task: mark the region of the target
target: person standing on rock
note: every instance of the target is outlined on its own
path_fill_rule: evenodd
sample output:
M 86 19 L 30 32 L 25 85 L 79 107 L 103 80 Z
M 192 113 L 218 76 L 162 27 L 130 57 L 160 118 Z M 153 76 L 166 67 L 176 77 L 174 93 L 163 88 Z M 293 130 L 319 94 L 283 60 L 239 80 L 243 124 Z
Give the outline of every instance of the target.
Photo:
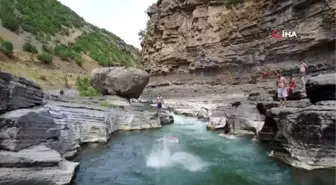
M 159 96 L 157 98 L 157 103 L 158 115 L 161 111 L 163 102 L 161 94 L 159 94 Z
M 301 86 L 302 90 L 305 90 L 305 84 L 306 72 L 308 67 L 304 61 L 302 60 L 300 60 L 300 76 Z
M 288 95 L 288 92 L 286 87 L 287 85 L 285 77 L 284 77 L 280 74 L 278 74 L 278 78 L 276 82 L 277 86 L 277 90 L 278 98 L 280 98 L 280 102 L 282 106 L 286 106 L 287 104 L 287 99 L 286 99 Z

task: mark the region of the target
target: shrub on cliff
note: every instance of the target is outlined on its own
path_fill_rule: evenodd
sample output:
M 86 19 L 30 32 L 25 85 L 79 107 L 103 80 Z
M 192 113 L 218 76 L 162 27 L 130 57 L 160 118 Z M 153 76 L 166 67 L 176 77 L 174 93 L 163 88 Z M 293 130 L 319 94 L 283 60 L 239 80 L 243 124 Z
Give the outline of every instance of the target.
M 39 56 L 38 54 L 38 59 L 43 63 L 47 64 L 51 64 L 52 62 L 52 55 L 49 54 L 45 52 L 41 53 Z
M 19 19 L 14 12 L 13 2 L 9 0 L 1 0 L 0 13 L 0 18 L 2 21 L 2 25 L 6 28 L 10 30 L 15 32 L 19 30 L 20 21 Z
M 12 56 L 13 52 L 13 46 L 11 42 L 9 41 L 4 40 L 0 39 L 0 51 L 6 55 L 8 56 Z
M 80 96 L 87 96 L 85 97 L 97 96 L 98 94 L 98 93 L 91 85 L 88 78 L 86 77 L 80 78 L 82 77 L 77 77 L 76 81 L 76 85 L 78 90 L 80 94 Z
M 83 62 L 82 58 L 80 54 L 75 54 L 75 60 L 77 65 L 81 67 Z
M 38 53 L 38 51 L 34 45 L 28 42 L 23 45 L 23 49 L 24 51 L 36 54 Z
M 43 44 L 42 49 L 44 52 L 52 54 L 53 52 L 53 50 L 50 46 L 44 45 Z

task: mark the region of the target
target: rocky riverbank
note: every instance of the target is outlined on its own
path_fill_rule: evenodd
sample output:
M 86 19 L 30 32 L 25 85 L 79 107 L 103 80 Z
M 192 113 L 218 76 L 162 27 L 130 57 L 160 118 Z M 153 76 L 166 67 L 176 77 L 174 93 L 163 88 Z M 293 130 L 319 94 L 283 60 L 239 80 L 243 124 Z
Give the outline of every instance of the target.
M 209 129 L 222 129 L 237 135 L 246 134 L 259 135 L 259 140 L 265 142 L 270 142 L 272 146 L 277 149 L 272 152 L 272 156 L 285 162 L 295 167 L 307 170 L 329 168 L 335 168 L 335 126 L 336 122 L 335 111 L 335 88 L 336 80 L 335 73 L 330 74 L 322 74 L 310 77 L 307 83 L 307 93 L 296 89 L 288 98 L 289 100 L 286 107 L 280 107 L 279 102 L 275 96 L 274 80 L 265 80 L 261 83 L 229 86 L 219 85 L 174 85 L 150 87 L 146 88 L 141 98 L 147 101 L 151 102 L 156 94 L 161 93 L 165 100 L 165 108 L 179 114 L 196 117 L 207 120 Z
M 0 185 L 17 184 L 28 184 L 61 185 L 69 184 L 75 172 L 76 167 L 80 164 L 73 162 L 69 162 L 68 158 L 73 156 L 79 151 L 82 144 L 96 142 L 103 143 L 107 142 L 111 133 L 120 130 L 134 130 L 160 128 L 161 124 L 167 124 L 173 122 L 173 117 L 168 114 L 162 114 L 159 118 L 156 114 L 156 109 L 145 105 L 136 101 L 129 102 L 128 100 L 114 96 L 105 96 L 98 98 L 81 98 L 71 95 L 62 95 L 49 93 L 45 96 L 42 90 L 37 84 L 19 77 L 6 73 L 0 72 L 0 92 L 1 96 L 0 119 Z

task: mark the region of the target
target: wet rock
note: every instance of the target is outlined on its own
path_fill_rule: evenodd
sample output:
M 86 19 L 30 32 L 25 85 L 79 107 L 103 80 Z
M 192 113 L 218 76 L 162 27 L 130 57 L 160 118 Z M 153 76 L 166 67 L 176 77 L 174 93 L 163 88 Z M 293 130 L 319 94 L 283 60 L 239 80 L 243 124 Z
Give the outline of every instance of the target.
M 315 103 L 319 101 L 328 100 L 336 100 L 336 73 L 331 73 L 333 74 L 324 74 L 309 78 L 306 84 L 306 91 L 309 98 L 312 103 Z
M 134 98 L 139 98 L 143 90 L 148 83 L 149 79 L 149 75 L 144 71 L 135 68 L 113 67 L 108 68 L 98 68 L 93 71 L 91 75 L 91 83 L 94 88 L 99 92 L 104 95 L 116 95 L 124 97 L 129 99 Z
M 161 125 L 166 125 L 175 123 L 174 122 L 174 117 L 169 113 L 171 112 L 165 111 L 163 112 L 161 112 L 159 116 L 160 121 Z
M 224 129 L 226 125 L 226 117 L 222 116 L 224 117 L 211 116 L 209 120 L 209 122 L 207 126 L 207 128 L 211 130 L 220 129 Z
M 0 70 L 0 114 L 9 111 L 21 108 L 27 108 L 43 104 L 44 93 L 42 91 L 40 86 L 33 82 L 25 79 L 21 77 L 15 76 L 8 73 L 2 72 Z
M 274 140 L 278 143 L 277 148 L 274 152 L 274 156 L 293 166 L 309 170 L 327 168 L 335 168 L 334 157 L 335 159 L 335 142 L 336 138 L 335 135 L 336 115 L 334 107 L 326 105 L 313 105 L 306 108 L 274 108 L 270 110 L 270 116 L 273 120 L 275 122 L 277 131 Z
M 213 110 L 209 120 L 208 128 L 213 129 L 221 129 L 225 128 L 237 134 L 256 134 L 260 131 L 263 126 L 265 117 L 261 114 L 259 112 L 254 105 L 251 105 L 243 103 L 237 107 L 227 106 L 222 107 L 216 110 Z

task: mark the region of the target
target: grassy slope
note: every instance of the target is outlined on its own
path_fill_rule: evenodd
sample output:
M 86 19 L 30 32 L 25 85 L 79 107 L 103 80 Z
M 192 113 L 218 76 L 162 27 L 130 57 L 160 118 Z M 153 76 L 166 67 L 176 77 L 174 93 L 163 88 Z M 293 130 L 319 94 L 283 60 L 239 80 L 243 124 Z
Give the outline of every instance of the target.
M 98 28 L 86 22 L 72 10 L 55 0 L 0 0 L 0 36 L 5 39 L 13 42 L 15 53 L 15 57 L 11 59 L 4 56 L 0 57 L 0 70 L 9 72 L 26 77 L 39 83 L 46 87 L 51 86 L 62 86 L 64 83 L 63 77 L 68 75 L 70 84 L 72 84 L 76 76 L 87 75 L 93 68 L 101 66 L 134 66 L 139 67 L 139 51 L 132 46 L 128 45 L 120 38 L 107 30 Z M 22 51 L 22 45 L 26 42 L 30 42 L 37 46 L 40 53 L 43 45 L 52 48 L 51 54 L 54 55 L 53 65 L 47 66 L 43 65 L 36 61 L 36 56 L 30 57 Z M 75 60 L 78 56 L 82 58 L 82 67 L 76 65 Z M 46 80 L 41 80 L 41 76 L 45 76 Z M 58 56 L 64 56 L 63 61 Z

